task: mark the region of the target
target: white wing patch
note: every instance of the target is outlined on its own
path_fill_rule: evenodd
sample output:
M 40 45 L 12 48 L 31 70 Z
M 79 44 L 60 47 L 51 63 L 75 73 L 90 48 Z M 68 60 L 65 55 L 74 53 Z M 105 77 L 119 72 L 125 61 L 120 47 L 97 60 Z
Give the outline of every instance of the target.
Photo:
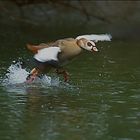
M 82 35 L 75 38 L 78 39 L 84 38 L 90 40 L 92 40 L 96 42 L 101 41 L 111 41 L 112 36 L 109 34 L 101 34 L 99 35 L 93 34 L 89 35 Z
M 59 52 L 61 52 L 60 48 L 58 47 L 47 47 L 49 48 L 44 48 L 40 50 L 38 50 L 38 53 L 34 55 L 34 58 L 39 61 L 42 62 L 46 62 L 51 60 L 55 60 L 58 61 L 58 57 L 57 57 Z

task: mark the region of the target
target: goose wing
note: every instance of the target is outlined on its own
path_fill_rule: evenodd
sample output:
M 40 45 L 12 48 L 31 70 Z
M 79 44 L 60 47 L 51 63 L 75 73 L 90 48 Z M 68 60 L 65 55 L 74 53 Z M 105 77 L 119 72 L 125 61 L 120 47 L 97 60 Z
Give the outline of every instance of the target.
M 41 45 L 35 45 L 27 44 L 27 48 L 32 52 L 35 54 L 39 51 L 38 50 L 45 48 L 46 48 L 50 47 L 46 44 L 44 43 L 39 44 Z
M 112 36 L 109 34 L 101 34 L 99 35 L 95 34 L 92 34 L 88 35 L 83 35 L 76 37 L 76 39 L 80 39 L 83 38 L 97 42 L 100 41 L 111 41 Z
M 40 62 L 44 62 L 51 61 L 51 60 L 58 61 L 58 55 L 61 51 L 59 47 L 53 47 L 55 46 L 51 47 L 45 48 L 38 50 L 38 51 L 34 56 L 34 58 Z

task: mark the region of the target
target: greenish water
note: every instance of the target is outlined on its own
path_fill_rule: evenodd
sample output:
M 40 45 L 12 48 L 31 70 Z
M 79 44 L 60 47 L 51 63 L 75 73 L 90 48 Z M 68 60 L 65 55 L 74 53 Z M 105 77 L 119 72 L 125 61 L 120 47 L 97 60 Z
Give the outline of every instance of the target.
M 65 84 L 60 80 L 57 85 L 47 86 L 37 85 L 27 86 L 23 84 L 19 85 L 11 85 L 9 86 L 0 84 L 0 140 L 74 140 L 140 140 L 140 49 L 139 42 L 111 41 L 113 42 L 99 43 L 97 45 L 100 52 L 95 54 L 85 53 L 65 67 L 69 70 L 71 77 L 69 84 Z M 1 47 L 0 50 L 1 53 L 0 58 L 0 75 L 2 80 L 7 69 L 11 64 L 13 60 L 18 60 L 20 56 L 24 61 L 28 59 L 30 54 L 24 49 L 17 45 L 12 48 L 7 48 Z

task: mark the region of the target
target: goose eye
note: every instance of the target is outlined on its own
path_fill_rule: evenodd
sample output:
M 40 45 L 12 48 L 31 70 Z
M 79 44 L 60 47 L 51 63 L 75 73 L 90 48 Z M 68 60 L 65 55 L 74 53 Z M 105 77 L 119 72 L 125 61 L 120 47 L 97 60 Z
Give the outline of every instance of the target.
M 88 47 L 89 46 L 91 46 L 93 45 L 89 42 L 87 42 Z

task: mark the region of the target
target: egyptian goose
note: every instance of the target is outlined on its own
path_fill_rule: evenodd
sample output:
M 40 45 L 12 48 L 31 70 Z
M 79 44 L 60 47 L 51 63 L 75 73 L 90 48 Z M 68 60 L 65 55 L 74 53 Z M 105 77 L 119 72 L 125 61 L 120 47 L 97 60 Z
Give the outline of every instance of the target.
M 74 39 L 75 38 L 67 38 L 58 40 L 54 42 L 48 43 L 42 43 L 38 45 L 32 45 L 28 44 L 27 47 L 28 49 L 34 53 L 34 60 L 36 64 L 36 67 L 32 69 L 30 73 L 27 78 L 27 82 L 29 83 L 33 81 L 37 76 L 45 71 L 48 71 L 53 68 L 56 69 L 57 74 L 63 74 L 65 83 L 69 79 L 69 75 L 67 71 L 63 69 L 63 64 L 64 64 L 80 54 L 83 50 L 86 50 L 92 52 L 96 52 L 99 50 L 95 47 L 95 43 L 93 42 L 102 41 L 110 41 L 111 37 L 110 35 L 81 35 L 83 36 L 79 36 Z

